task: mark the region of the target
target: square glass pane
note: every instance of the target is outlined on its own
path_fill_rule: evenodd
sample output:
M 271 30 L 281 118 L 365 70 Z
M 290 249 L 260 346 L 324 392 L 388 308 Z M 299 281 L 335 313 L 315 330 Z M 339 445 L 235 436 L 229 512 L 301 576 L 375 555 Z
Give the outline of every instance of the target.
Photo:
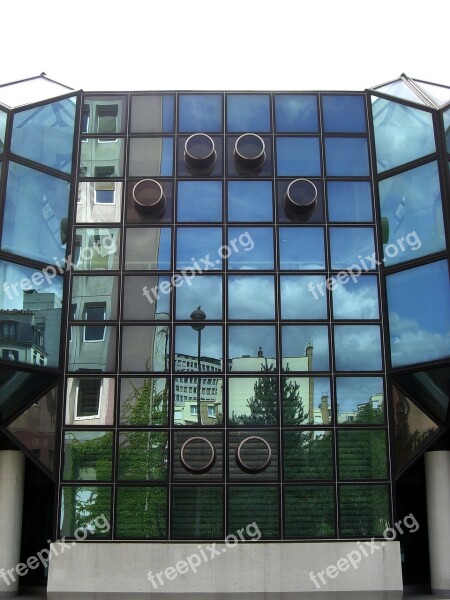
M 168 417 L 169 379 L 162 377 L 134 378 L 124 377 L 120 379 L 120 413 L 119 415 L 120 425 L 151 426 L 167 425 Z
M 383 248 L 386 265 L 397 264 L 437 252 L 445 248 L 445 237 L 443 221 L 441 193 L 437 163 L 432 162 L 386 179 L 379 183 L 380 205 L 382 219 L 388 220 L 389 232 L 389 238 Z
M 167 323 L 155 326 L 124 326 L 122 330 L 121 351 L 122 351 L 121 372 L 163 372 L 169 370 L 170 347 L 170 332 Z
M 81 138 L 81 145 L 80 164 L 79 177 L 86 177 L 109 178 L 123 177 L 124 161 L 124 138 L 118 138 L 113 139 L 107 138 Z
M 312 431 L 284 431 L 283 436 L 284 459 L 283 460 L 284 476 L 286 480 L 314 480 L 333 479 L 333 437 L 331 431 L 317 430 Z
M 344 480 L 371 479 L 385 479 L 388 477 L 387 462 L 387 442 L 385 430 L 355 430 L 338 430 L 338 451 L 339 479 Z
M 278 376 L 263 376 L 258 377 L 248 377 L 238 378 L 230 377 L 228 381 L 228 417 L 230 426 L 247 426 L 251 425 L 266 426 L 275 426 L 278 422 Z
M 380 329 L 378 325 L 339 325 L 334 327 L 335 364 L 338 371 L 378 371 L 382 369 Z
M 172 538 L 177 539 L 218 539 L 223 538 L 224 531 L 223 516 L 223 488 L 210 486 L 173 486 L 172 491 Z
M 284 372 L 297 371 L 325 371 L 329 370 L 329 352 L 328 329 L 326 325 L 286 325 L 281 327 L 282 343 L 282 369 Z
M 119 434 L 118 461 L 118 480 L 146 480 L 144 481 L 165 480 L 167 477 L 168 445 L 168 436 L 167 432 L 157 431 L 124 431 Z
M 61 499 L 60 524 L 60 533 L 67 537 L 75 537 L 75 533 L 79 538 L 84 536 L 83 532 L 87 532 L 88 537 L 101 538 L 111 538 L 111 525 L 112 521 L 111 516 L 111 487 L 107 486 L 62 486 Z
M 199 378 L 191 377 L 178 377 L 173 380 L 174 389 L 173 394 L 174 406 L 173 410 L 174 416 L 174 425 L 205 426 L 221 425 L 223 422 L 223 379 L 218 377 L 211 376 Z M 202 451 L 204 454 L 204 447 Z
M 176 290 L 176 318 L 189 320 L 192 313 L 199 305 L 205 314 L 207 319 L 222 319 L 223 315 L 222 276 L 213 275 L 205 276 L 199 275 L 189 280 L 178 279 L 179 283 Z
M 125 132 L 126 128 L 126 123 L 127 105 L 125 97 L 121 96 L 85 96 L 82 112 L 82 120 L 81 129 L 83 133 L 111 134 Z
M 239 325 L 237 326 L 229 326 L 228 331 L 228 370 L 236 372 L 246 372 L 251 371 L 255 372 L 276 371 L 277 367 L 276 350 L 276 328 L 272 326 L 257 325 L 251 326 Z
M 336 319 L 362 319 L 366 320 L 379 318 L 379 305 L 377 277 L 374 275 L 367 275 L 361 276 L 354 280 L 347 275 L 338 278 L 334 277 L 330 278 L 330 289 L 332 290 L 333 310 L 333 317 Z
M 2 243 L 2 249 L 15 254 L 50 264 L 60 261 L 64 264 L 65 252 L 65 240 L 63 244 L 63 224 L 67 221 L 70 186 L 68 182 L 10 161 L 9 166 L 5 201 Z
M 333 414 L 331 402 L 331 395 L 329 378 L 323 377 L 281 377 L 282 406 L 283 420 L 284 425 L 295 425 L 299 426 L 312 425 L 330 425 L 332 422 Z
M 125 270 L 167 270 L 171 268 L 171 227 L 153 228 L 134 228 L 128 227 L 126 233 L 125 264 Z
M 393 367 L 441 359 L 450 356 L 450 290 L 447 261 L 438 261 L 433 263 L 402 271 L 386 277 L 390 330 L 391 360 Z
M 270 115 L 270 96 L 266 94 L 228 94 L 227 99 L 227 131 L 232 132 L 271 132 Z
M 328 212 L 329 220 L 336 222 L 360 222 L 373 221 L 372 195 L 371 190 L 371 183 L 367 181 L 327 181 Z
M 188 269 L 199 270 L 195 263 L 198 261 L 201 270 L 220 270 L 222 266 L 222 258 L 223 254 L 222 241 L 222 229 L 219 227 L 207 227 L 203 228 L 189 227 L 180 227 L 177 231 L 176 258 L 176 269 Z
M 167 535 L 167 488 L 163 487 L 149 486 L 143 487 L 117 487 L 116 527 L 116 537 L 130 539 L 164 539 Z
M 273 270 L 274 266 L 274 251 L 273 228 L 269 227 L 248 227 L 244 228 L 230 227 L 228 230 L 228 268 L 231 270 Z M 239 248 L 238 241 L 245 239 L 249 242 L 243 249 Z
M 116 270 L 119 268 L 120 246 L 120 229 L 112 228 L 102 228 L 75 228 L 75 234 L 73 252 L 71 257 L 74 268 L 78 271 L 91 270 Z
M 115 387 L 115 382 L 113 378 L 68 378 L 67 383 L 65 421 L 66 425 L 89 426 L 113 425 L 114 421 Z
M 219 132 L 223 130 L 222 101 L 222 95 L 216 94 L 179 94 L 179 132 Z
M 276 143 L 277 165 L 277 175 L 290 177 L 295 176 L 321 176 L 320 141 L 318 137 L 276 137 Z
M 231 222 L 271 222 L 273 218 L 272 181 L 228 181 L 228 220 Z
M 128 171 L 130 177 L 171 177 L 173 174 L 173 139 L 170 137 L 151 137 L 147 138 L 130 138 L 130 150 Z
M 123 183 L 111 181 L 101 181 L 91 182 L 85 181 L 79 183 L 78 190 L 76 213 L 76 223 L 100 223 L 105 222 L 110 223 L 121 222 L 122 192 Z
M 325 269 L 324 231 L 322 227 L 279 227 L 279 234 L 280 270 L 311 270 Z
M 336 377 L 336 389 L 337 415 L 339 425 L 379 424 L 383 424 L 385 420 L 384 391 L 384 383 L 382 377 Z
M 180 222 L 222 222 L 222 181 L 178 181 L 178 188 L 177 211 L 177 220 Z
M 318 132 L 319 128 L 317 103 L 318 103 L 317 95 L 297 94 L 275 94 L 275 120 L 277 132 L 296 133 L 311 133 Z
M 257 429 L 253 428 L 245 430 L 230 429 L 228 433 L 228 465 L 230 481 L 246 483 L 262 481 L 277 481 L 279 477 L 279 444 L 278 440 L 279 432 L 273 429 Z
M 88 480 L 107 481 L 112 479 L 113 441 L 113 433 L 105 431 L 80 431 L 74 430 L 65 432 L 64 443 L 64 462 L 63 479 L 68 480 Z
M 131 106 L 130 129 L 131 133 L 148 133 L 171 132 L 174 130 L 174 95 L 163 95 L 155 94 L 153 95 L 132 95 L 131 100 Z
M 284 487 L 284 529 L 286 537 L 297 537 L 320 538 L 335 536 L 336 531 L 335 520 L 335 507 L 334 488 L 331 486 L 298 486 L 288 485 Z
M 343 227 L 330 227 L 329 232 L 330 239 L 331 269 L 342 269 L 347 271 L 351 270 L 355 279 L 360 275 L 362 271 L 368 271 L 376 268 L 376 261 L 374 265 L 376 255 L 375 250 L 373 227 L 355 227 L 351 228 Z
M 228 304 L 229 318 L 235 320 L 273 320 L 275 315 L 274 277 L 269 275 L 251 275 L 247 276 L 239 275 L 228 277 Z
M 71 326 L 71 331 L 68 352 L 68 370 L 72 372 L 80 371 L 87 372 L 110 372 L 115 370 L 116 366 L 116 349 L 117 328 L 112 326 L 103 326 L 103 337 L 89 341 L 86 338 L 86 327 L 76 326 Z
M 326 171 L 327 176 L 369 176 L 370 172 L 367 139 L 365 138 L 351 138 L 329 137 L 325 139 L 325 149 Z
M 222 370 L 222 360 L 223 356 L 222 343 L 222 330 L 221 326 L 211 326 L 207 325 L 202 330 L 198 331 L 191 326 L 176 326 L 175 331 L 175 371 L 202 372 L 217 372 Z
M 387 485 L 341 485 L 339 491 L 339 512 L 340 532 L 342 536 L 360 538 L 381 537 L 384 531 L 390 525 L 389 488 Z
M 71 316 L 74 320 L 80 320 L 87 319 L 88 315 L 86 309 L 90 306 L 102 306 L 104 309 L 100 320 L 113 320 L 117 319 L 118 298 L 118 276 L 86 275 L 77 275 L 72 277 L 71 300 L 71 304 L 74 310 Z M 93 318 L 92 313 L 89 318 Z
M 323 123 L 324 131 L 328 133 L 364 133 L 366 130 L 366 118 L 365 95 L 324 95 L 322 97 Z
M 249 524 L 258 526 L 258 539 L 276 539 L 280 537 L 279 490 L 278 486 L 229 486 L 228 497 L 229 514 L 228 531 L 230 535 L 235 535 L 237 531 L 247 528 Z
M 170 278 L 167 276 L 160 276 L 150 274 L 139 276 L 125 276 L 123 281 L 124 291 L 124 299 L 122 307 L 122 316 L 124 320 L 151 320 L 168 319 L 170 315 Z
M 224 447 L 223 442 L 223 431 L 194 430 L 190 429 L 179 430 L 174 432 L 173 443 L 173 455 L 172 478 L 175 481 L 186 482 L 200 481 L 204 482 L 213 480 L 218 481 L 223 480 Z
M 325 276 L 316 275 L 282 275 L 280 279 L 281 303 L 281 319 L 288 319 L 302 320 L 311 319 L 327 319 L 327 293 L 323 291 L 325 287 Z

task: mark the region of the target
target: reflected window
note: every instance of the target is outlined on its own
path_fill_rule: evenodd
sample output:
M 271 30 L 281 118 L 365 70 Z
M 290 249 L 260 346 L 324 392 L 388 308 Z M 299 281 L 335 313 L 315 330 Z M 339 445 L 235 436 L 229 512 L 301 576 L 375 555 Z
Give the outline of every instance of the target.
M 170 277 L 149 274 L 140 276 L 124 276 L 124 301 L 122 307 L 122 316 L 124 320 L 143 320 L 168 319 L 170 315 L 171 293 Z
M 174 95 L 156 95 L 133 95 L 131 98 L 131 108 L 130 129 L 131 133 L 149 133 L 172 132 L 174 128 Z
M 99 181 L 97 182 L 83 182 L 79 183 L 78 190 L 76 220 L 79 223 L 119 222 L 121 218 L 122 192 L 122 183 L 110 181 Z
M 107 481 L 112 479 L 113 432 L 103 431 L 86 431 L 74 430 L 65 432 L 64 441 L 64 461 L 63 480 L 88 480 Z
M 229 371 L 239 372 L 241 371 L 246 372 L 250 371 L 265 372 L 276 371 L 277 367 L 276 340 L 276 330 L 274 326 L 265 326 L 259 325 L 249 326 L 240 325 L 228 327 L 228 367 Z
M 251 425 L 268 426 L 275 426 L 278 422 L 278 377 L 262 375 L 258 377 L 228 378 L 228 420 L 230 426 L 247 426 Z
M 120 410 L 119 419 L 121 425 L 146 426 L 163 426 L 168 424 L 169 380 L 163 377 L 149 377 L 145 378 L 141 377 L 122 377 L 120 383 Z
M 155 228 L 132 228 L 128 227 L 126 233 L 125 264 L 125 270 L 166 270 L 171 268 L 171 230 L 169 227 Z
M 170 137 L 154 137 L 150 138 L 130 138 L 129 172 L 129 176 L 134 177 L 170 177 L 173 173 L 173 139 Z
M 101 321 L 105 320 L 106 310 L 106 303 L 85 303 L 83 312 L 84 320 L 91 321 Z M 105 326 L 91 325 L 86 325 L 84 329 L 84 342 L 100 342 L 104 340 L 105 330 Z
M 379 305 L 377 277 L 373 275 L 364 275 L 352 279 L 347 273 L 343 276 L 332 277 L 330 281 L 330 289 L 332 289 L 333 315 L 334 319 L 357 319 L 366 320 L 379 318 Z
M 108 143 L 103 143 L 101 138 L 82 138 L 80 161 L 80 169 L 79 173 L 80 177 L 98 177 L 100 178 L 119 177 L 123 176 L 124 150 L 124 140 L 120 138 L 114 139 L 107 139 Z
M 222 103 L 222 95 L 214 94 L 179 94 L 179 131 L 184 132 L 219 132 L 223 130 Z
M 82 111 L 81 132 L 86 133 L 111 134 L 124 132 L 126 127 L 126 99 L 122 96 L 85 96 Z
M 329 370 L 329 354 L 328 327 L 324 325 L 307 325 L 305 326 L 287 325 L 281 327 L 282 341 L 282 370 L 285 372 L 294 371 L 325 371 Z
M 327 292 L 325 284 L 325 277 L 318 275 L 306 275 L 302 276 L 292 275 L 282 275 L 280 278 L 281 300 L 281 319 L 288 319 L 304 320 L 309 319 L 327 319 Z
M 67 378 L 67 385 L 65 423 L 69 425 L 89 426 L 102 425 L 113 425 L 114 418 L 115 383 L 113 378 Z
M 265 227 L 245 227 L 247 228 L 228 227 L 228 268 L 231 270 L 266 270 L 274 268 L 274 251 L 273 228 Z
M 283 436 L 284 458 L 283 463 L 285 480 L 315 480 L 332 479 L 334 470 L 333 465 L 333 436 L 330 431 L 318 430 L 312 431 L 284 431 Z
M 329 220 L 336 222 L 360 222 L 373 221 L 371 183 L 367 181 L 327 181 L 328 212 Z
M 121 351 L 122 356 L 121 363 L 121 372 L 164 372 L 169 370 L 170 348 L 170 332 L 168 324 L 153 326 L 124 326 L 122 330 Z
M 77 271 L 92 270 L 115 270 L 119 268 L 120 245 L 120 230 L 113 228 L 75 228 L 75 245 L 73 255 L 73 262 Z
M 178 279 L 179 283 L 176 292 L 176 318 L 189 320 L 191 314 L 196 307 L 200 305 L 208 320 L 213 319 L 223 319 L 222 296 L 222 276 L 211 275 L 205 276 L 199 275 L 189 281 Z
M 97 372 L 114 371 L 116 367 L 116 340 L 117 334 L 116 327 L 108 326 L 104 326 L 104 335 L 103 340 L 92 343 L 84 341 L 85 327 L 77 326 L 71 326 L 71 338 L 69 343 L 68 358 L 68 370 L 71 372 L 83 371 L 81 372 Z
M 228 94 L 227 99 L 227 131 L 232 132 L 271 132 L 270 113 L 270 96 L 266 94 Z
M 335 364 L 338 371 L 378 371 L 382 369 L 380 330 L 378 325 L 339 325 L 334 327 Z
M 322 105 L 324 124 L 323 122 L 324 130 L 328 133 L 364 133 L 366 130 L 366 122 L 365 117 L 366 111 L 364 95 L 326 95 L 325 93 L 322 97 Z
M 223 422 L 223 379 L 214 375 L 210 372 L 207 377 L 179 377 L 174 379 L 173 402 L 174 425 L 179 426 L 210 426 L 221 425 Z
M 358 430 L 338 430 L 338 451 L 339 479 L 344 480 L 373 479 L 387 479 L 388 475 L 387 464 L 387 442 L 385 430 L 373 430 L 362 429 Z
M 175 371 L 184 371 L 196 373 L 205 372 L 212 373 L 216 373 L 223 370 L 222 360 L 223 356 L 222 345 L 222 327 L 206 325 L 201 331 L 194 330 L 192 326 L 177 326 L 175 329 Z
M 329 231 L 330 239 L 331 263 L 331 269 L 353 270 L 355 274 L 354 277 L 357 278 L 361 272 L 376 269 L 374 237 L 374 233 L 372 228 L 352 227 L 354 228 L 338 227 L 331 227 Z
M 283 421 L 284 425 L 294 425 L 298 426 L 317 425 L 332 425 L 332 409 L 330 385 L 329 378 L 321 377 L 282 377 L 281 383 L 282 397 L 282 407 Z
M 322 538 L 334 536 L 336 531 L 335 520 L 335 507 L 334 488 L 331 486 L 302 486 L 286 485 L 284 489 L 285 504 L 284 509 L 285 533 L 285 537 L 297 537 Z M 298 506 L 302 506 L 302 510 L 298 510 Z
M 280 270 L 294 270 L 325 269 L 324 231 L 322 227 L 279 227 Z
M 337 416 L 339 425 L 354 425 L 381 424 L 385 422 L 384 390 L 383 379 L 380 377 L 336 377 L 336 388 Z
M 178 186 L 177 213 L 177 220 L 180 222 L 222 222 L 222 182 L 218 181 L 179 181 Z
M 318 131 L 319 127 L 318 120 L 317 95 L 295 94 L 275 94 L 275 119 L 277 132 L 296 133 L 313 133 Z
M 198 269 L 195 263 L 202 259 L 209 259 L 213 264 L 208 264 L 207 268 L 205 269 L 204 263 L 200 262 L 200 269 L 204 270 L 220 270 L 222 265 L 222 257 L 226 254 L 225 250 L 222 246 L 222 229 L 218 227 L 199 228 L 193 227 L 180 227 L 177 231 L 177 241 L 176 264 L 177 269 Z
M 118 277 L 114 276 L 88 275 L 77 275 L 72 277 L 71 304 L 75 309 L 72 315 L 72 320 L 113 320 L 117 318 L 118 288 Z M 103 312 L 100 308 L 97 315 L 90 307 L 103 307 Z M 80 313 L 77 312 L 77 307 L 80 307 Z
M 277 171 L 278 176 L 321 176 L 320 142 L 318 137 L 276 137 Z
M 370 172 L 367 139 L 354 137 L 327 137 L 325 140 L 325 150 L 326 170 L 327 176 L 369 176 Z
M 228 277 L 228 306 L 229 318 L 235 320 L 259 320 L 273 320 L 275 317 L 275 301 L 274 278 L 270 275 L 251 275 L 247 276 L 239 275 Z
M 273 218 L 272 182 L 268 181 L 228 181 L 228 220 L 231 222 L 271 222 Z

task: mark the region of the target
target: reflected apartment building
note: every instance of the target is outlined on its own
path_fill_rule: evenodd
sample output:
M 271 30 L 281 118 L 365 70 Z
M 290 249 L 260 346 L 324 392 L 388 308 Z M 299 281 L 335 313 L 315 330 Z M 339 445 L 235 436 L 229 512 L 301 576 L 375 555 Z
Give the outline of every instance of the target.
M 77 592 L 146 595 L 154 593 L 242 596 L 317 592 L 312 574 L 346 556 L 359 543 L 380 540 L 385 548 L 359 569 L 331 579 L 320 591 L 370 597 L 401 597 L 403 585 L 428 585 L 435 593 L 448 594 L 450 578 L 445 549 L 450 539 L 448 482 L 450 470 L 450 290 L 448 274 L 450 88 L 406 77 L 361 91 L 311 92 L 86 92 L 69 88 L 43 75 L 0 87 L 1 236 L 0 256 L 0 524 L 9 524 L 10 546 L 0 549 L 0 567 L 9 568 L 63 537 L 74 542 L 82 529 L 87 536 L 46 568 L 31 570 L 21 579 L 46 585 L 55 598 Z M 258 525 L 259 539 L 202 566 L 203 572 L 170 578 L 157 590 L 146 574 L 162 572 L 207 544 L 223 545 L 250 524 Z M 421 527 L 387 541 L 386 534 L 408 514 L 415 516 Z M 18 582 L 0 581 L 0 592 L 17 590 Z

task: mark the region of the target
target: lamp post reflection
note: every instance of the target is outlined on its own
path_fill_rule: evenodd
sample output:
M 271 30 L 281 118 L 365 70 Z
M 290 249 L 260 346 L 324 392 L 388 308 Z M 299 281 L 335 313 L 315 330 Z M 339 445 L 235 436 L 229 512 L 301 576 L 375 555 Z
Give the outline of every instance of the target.
M 201 412 L 201 405 L 200 407 L 201 400 L 200 396 L 201 370 L 201 365 L 200 361 L 201 355 L 201 333 L 205 326 L 204 322 L 206 318 L 206 313 L 202 310 L 200 305 L 191 313 L 190 317 L 194 323 L 193 323 L 192 327 L 198 334 L 198 350 L 197 355 L 198 361 L 197 365 L 198 369 L 197 394 L 197 415 L 198 425 L 202 425 Z

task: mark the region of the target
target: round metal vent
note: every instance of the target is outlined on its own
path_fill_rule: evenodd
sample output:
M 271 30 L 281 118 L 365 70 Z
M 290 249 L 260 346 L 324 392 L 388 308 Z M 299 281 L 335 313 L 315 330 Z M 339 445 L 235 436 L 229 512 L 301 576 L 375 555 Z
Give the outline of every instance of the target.
M 249 436 L 240 442 L 235 452 L 236 462 L 243 471 L 250 473 L 258 473 L 263 471 L 270 465 L 272 457 L 272 451 L 268 442 L 260 436 Z
M 264 164 L 266 157 L 264 140 L 256 134 L 251 133 L 247 133 L 240 136 L 235 142 L 234 155 L 234 159 L 237 167 L 241 169 L 253 171 L 260 169 Z
M 314 183 L 307 179 L 300 178 L 291 182 L 288 187 L 284 199 L 284 204 L 286 216 L 307 218 L 313 213 L 317 205 L 317 200 L 318 192 Z
M 208 439 L 200 436 L 194 436 L 185 441 L 182 446 L 180 452 L 180 460 L 184 468 L 191 473 L 204 473 L 208 471 L 214 466 L 216 459 L 216 452 L 214 447 Z
M 135 184 L 132 194 L 135 208 L 141 214 L 147 216 L 159 216 L 164 213 L 166 201 L 162 186 L 156 180 L 150 179 L 144 179 Z
M 202 171 L 213 167 L 217 156 L 213 139 L 209 136 L 203 133 L 197 133 L 192 135 L 186 140 L 185 144 L 184 159 L 187 165 L 190 169 Z

